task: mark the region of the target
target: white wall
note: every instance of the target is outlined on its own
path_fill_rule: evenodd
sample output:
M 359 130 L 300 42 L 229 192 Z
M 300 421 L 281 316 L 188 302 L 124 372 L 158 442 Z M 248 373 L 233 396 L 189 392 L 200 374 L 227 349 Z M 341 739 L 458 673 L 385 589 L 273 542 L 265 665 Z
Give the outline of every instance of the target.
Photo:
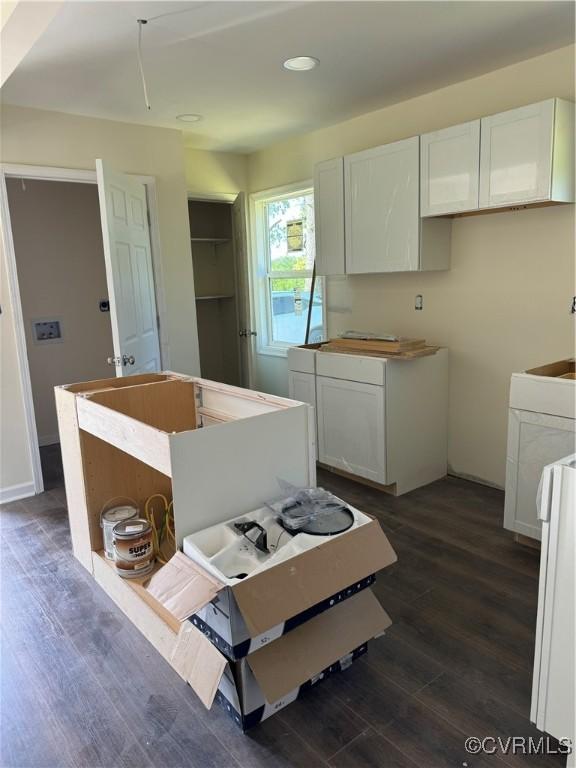
M 14 163 L 94 170 L 96 157 L 102 158 L 118 169 L 129 173 L 156 176 L 158 208 L 167 312 L 166 324 L 170 347 L 170 364 L 173 369 L 192 374 L 199 374 L 199 362 L 187 202 L 184 153 L 182 138 L 180 131 L 87 118 L 54 112 L 3 105 L 0 120 L 1 135 L 0 160 L 4 163 Z M 12 308 L 3 281 L 2 328 L 2 381 L 3 435 L 10 436 L 2 443 L 2 489 L 32 480 L 31 463 L 27 448 L 11 316 Z
M 9 178 L 7 182 L 9 203 L 33 394 L 36 423 L 41 445 L 58 441 L 58 429 L 53 387 L 63 384 L 106 377 L 113 374 L 105 359 L 113 353 L 110 314 L 99 311 L 99 300 L 108 299 L 97 186 L 89 184 L 28 180 L 23 184 L 19 179 Z M 32 326 L 34 320 L 52 318 L 61 320 L 62 342 L 36 343 Z
M 455 219 L 452 229 L 452 270 L 444 273 L 401 274 L 328 279 L 328 330 L 331 335 L 348 328 L 416 335 L 449 347 L 451 355 L 449 458 L 453 471 L 502 486 L 504 482 L 507 423 L 507 402 L 510 373 L 574 354 L 574 318 L 567 312 L 574 289 L 574 205 Z M 310 179 L 316 162 L 555 96 L 574 100 L 574 47 L 571 46 L 300 137 L 295 137 L 249 156 L 249 185 L 252 192 Z M 287 387 L 287 366 L 284 358 L 260 357 L 260 369 L 269 391 L 285 395 Z M 414 311 L 414 296 L 420 292 L 424 297 L 424 311 Z

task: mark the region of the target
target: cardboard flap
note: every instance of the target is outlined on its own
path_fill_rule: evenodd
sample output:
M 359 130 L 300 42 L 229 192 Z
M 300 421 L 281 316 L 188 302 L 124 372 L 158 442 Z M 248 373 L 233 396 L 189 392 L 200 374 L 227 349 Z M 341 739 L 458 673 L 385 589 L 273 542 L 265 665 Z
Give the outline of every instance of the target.
M 382 632 L 392 624 L 390 619 L 370 590 L 365 590 L 314 618 L 280 638 L 249 655 L 246 659 L 268 702 L 272 704 L 365 642 Z
M 205 571 L 192 560 L 179 551 L 151 578 L 146 590 L 159 602 L 179 621 L 185 620 L 209 603 L 225 585 Z
M 173 667 L 184 680 L 189 683 L 207 709 L 211 707 L 227 662 L 225 658 L 200 631 L 189 622 L 184 622 L 181 626 L 171 658 Z
M 232 587 L 236 601 L 252 638 L 303 611 L 341 590 L 395 562 L 398 558 L 376 519 L 252 577 L 248 578 Z

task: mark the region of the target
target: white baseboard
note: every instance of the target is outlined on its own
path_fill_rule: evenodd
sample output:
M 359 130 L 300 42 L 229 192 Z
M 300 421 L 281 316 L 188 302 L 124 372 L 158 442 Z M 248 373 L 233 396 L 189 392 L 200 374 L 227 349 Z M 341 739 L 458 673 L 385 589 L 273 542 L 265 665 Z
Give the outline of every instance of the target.
M 0 488 L 0 503 L 4 504 L 21 499 L 30 497 L 35 495 L 35 487 L 33 482 L 29 482 L 11 486 L 4 488 Z
M 43 436 L 39 436 L 38 441 L 39 446 L 42 447 L 50 445 L 60 443 L 60 438 L 58 433 L 55 434 Z

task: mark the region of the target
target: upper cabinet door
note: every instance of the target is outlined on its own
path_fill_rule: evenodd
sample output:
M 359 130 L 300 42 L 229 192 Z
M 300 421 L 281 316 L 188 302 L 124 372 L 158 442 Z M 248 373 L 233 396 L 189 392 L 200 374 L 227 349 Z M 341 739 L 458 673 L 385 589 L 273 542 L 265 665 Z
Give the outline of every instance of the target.
M 315 239 L 316 243 L 316 271 L 318 275 L 341 275 L 345 273 L 344 210 L 344 163 L 343 158 L 335 158 L 316 165 L 314 172 Z
M 344 157 L 345 190 L 346 272 L 353 274 L 419 270 L 419 136 Z
M 474 210 L 478 208 L 478 196 L 480 149 L 480 119 L 422 135 L 421 140 L 421 216 L 435 216 Z
M 554 125 L 555 99 L 546 101 L 483 118 L 481 124 L 480 208 L 551 200 L 552 160 L 554 141 Z

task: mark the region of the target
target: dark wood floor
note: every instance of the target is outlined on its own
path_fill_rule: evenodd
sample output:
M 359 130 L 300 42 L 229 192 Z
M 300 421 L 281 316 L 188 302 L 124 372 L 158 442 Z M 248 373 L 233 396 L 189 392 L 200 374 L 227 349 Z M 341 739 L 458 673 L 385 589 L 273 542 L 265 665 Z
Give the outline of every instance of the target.
M 55 473 L 50 491 L 29 500 L 5 505 L 0 516 L 2 541 L 2 618 L 1 763 L 4 768 L 79 766 L 84 768 L 109 767 L 279 768 L 329 766 L 333 768 L 452 768 L 456 766 L 561 765 L 558 759 L 507 755 L 474 757 L 464 751 L 465 737 L 540 735 L 528 722 L 537 591 L 538 553 L 516 545 L 502 527 L 502 493 L 452 477 L 397 499 L 328 473 L 321 473 L 319 483 L 366 511 L 377 516 L 399 555 L 399 562 L 379 575 L 375 591 L 395 623 L 386 635 L 373 642 L 366 656 L 245 736 L 241 734 L 221 710 L 206 711 L 195 696 L 71 556 L 64 492 Z

